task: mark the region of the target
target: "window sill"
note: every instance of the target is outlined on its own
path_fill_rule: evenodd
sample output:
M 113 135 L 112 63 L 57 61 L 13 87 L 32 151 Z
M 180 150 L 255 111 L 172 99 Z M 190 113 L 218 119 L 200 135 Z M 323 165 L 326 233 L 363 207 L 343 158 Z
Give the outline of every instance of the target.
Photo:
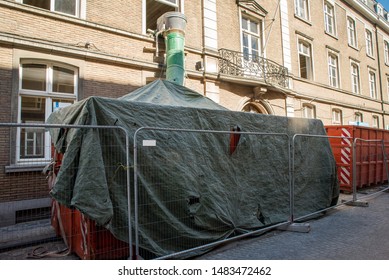
M 325 34 L 337 40 L 338 40 L 338 39 L 337 35 L 330 33 L 326 31 L 325 30 Z
M 295 14 L 295 16 L 294 14 L 295 18 L 311 26 L 312 26 L 312 23 L 307 19 L 301 17 Z
M 49 162 L 45 163 L 33 164 L 18 164 L 7 166 L 5 166 L 5 173 L 12 173 L 31 172 L 42 172 L 43 170 Z
M 367 53 L 366 52 L 366 56 L 374 60 L 375 60 L 375 57 L 374 56 Z
M 354 46 L 350 44 L 348 44 L 349 47 L 357 51 L 358 51 L 360 50 L 356 47 L 358 46 Z

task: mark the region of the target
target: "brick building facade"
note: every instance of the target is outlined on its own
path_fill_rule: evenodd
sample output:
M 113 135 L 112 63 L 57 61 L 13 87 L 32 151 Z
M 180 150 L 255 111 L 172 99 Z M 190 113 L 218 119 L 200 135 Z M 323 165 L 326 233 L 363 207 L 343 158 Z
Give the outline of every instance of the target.
M 187 21 L 185 44 L 185 85 L 232 110 L 296 117 L 319 118 L 326 124 L 347 124 L 356 121 L 381 128 L 387 128 L 389 124 L 389 16 L 382 5 L 373 0 L 285 0 L 273 1 L 251 0 L 207 0 L 199 1 L 177 0 L 136 0 L 110 1 L 88 0 L 47 1 L 27 0 L 0 0 L 0 123 L 43 123 L 54 109 L 91 96 L 119 97 L 155 79 L 165 77 L 164 43 L 162 38 L 155 35 L 157 19 L 166 12 L 177 11 L 185 14 Z M 0 216 L 13 223 L 15 218 L 4 218 L 18 211 L 48 206 L 47 187 L 40 171 L 51 157 L 50 148 L 39 149 L 40 143 L 50 142 L 46 132 L 8 129 L 0 130 Z

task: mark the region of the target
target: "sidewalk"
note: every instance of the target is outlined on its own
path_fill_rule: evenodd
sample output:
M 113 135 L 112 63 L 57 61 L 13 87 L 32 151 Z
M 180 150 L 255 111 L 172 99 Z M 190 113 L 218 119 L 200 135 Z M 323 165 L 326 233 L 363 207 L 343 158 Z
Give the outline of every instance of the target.
M 261 236 L 243 239 L 226 244 L 204 255 L 196 257 L 197 260 L 389 260 L 389 192 L 384 192 L 365 199 L 358 197 L 363 201 L 368 202 L 369 207 L 357 207 L 342 205 L 332 210 L 328 210 L 326 214 L 318 218 L 307 221 L 311 229 L 309 233 L 302 233 L 273 230 Z M 27 223 L 16 227 L 2 228 L 3 232 L 9 230 L 10 237 L 18 233 L 18 240 L 29 241 L 26 237 L 31 237 L 31 229 L 34 237 L 40 240 L 53 237 L 54 233 L 48 221 L 40 221 L 34 225 Z M 64 243 L 59 239 L 41 244 L 32 244 L 31 246 L 9 250 L 0 250 L 0 260 L 15 260 L 28 259 L 34 249 L 41 247 L 40 250 L 59 251 L 65 248 Z M 76 255 L 71 254 L 63 257 L 46 257 L 43 259 L 79 259 Z M 13 245 L 3 238 L 5 240 L 0 240 L 0 245 Z

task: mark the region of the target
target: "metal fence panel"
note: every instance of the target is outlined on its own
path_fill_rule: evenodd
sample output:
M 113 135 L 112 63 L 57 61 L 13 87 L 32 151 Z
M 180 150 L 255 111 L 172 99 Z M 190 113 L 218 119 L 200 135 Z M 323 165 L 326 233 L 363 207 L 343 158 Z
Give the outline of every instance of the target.
M 291 140 L 287 135 L 230 131 L 210 131 L 182 129 L 142 128 L 130 136 L 120 127 L 53 125 L 38 124 L 0 124 L 0 251 L 31 244 L 40 245 L 60 236 L 64 243 L 62 255 L 72 254 L 84 259 L 100 259 L 135 258 L 150 259 L 189 256 L 208 250 L 221 243 L 268 230 L 316 214 L 311 211 L 295 213 L 300 205 L 310 200 L 316 186 L 326 180 L 333 180 L 332 175 L 323 179 L 323 174 L 336 174 L 328 166 L 322 165 L 320 158 L 301 169 L 298 161 L 304 162 L 304 154 L 313 152 L 313 147 L 322 146 L 328 151 L 327 157 L 340 157 L 346 152 L 351 153 L 351 161 L 338 166 L 337 179 L 345 180 L 339 169 L 344 166 L 352 179 L 353 191 L 346 201 L 339 200 L 338 204 L 364 199 L 365 195 L 387 190 L 387 186 L 381 186 L 370 191 L 357 187 L 364 179 L 373 182 L 362 187 L 386 183 L 388 178 L 388 161 L 389 143 L 379 140 L 355 139 L 353 144 L 349 137 L 328 137 L 324 135 L 295 135 Z M 94 130 L 104 156 L 104 170 L 107 174 L 107 185 L 112 192 L 109 199 L 113 201 L 113 218 L 107 227 L 99 225 L 83 213 L 74 208 L 68 208 L 51 199 L 49 184 L 61 167 L 61 155 L 54 155 L 48 131 L 49 127 L 71 131 Z M 120 240 L 111 234 L 112 227 L 128 236 Z M 87 167 L 88 172 L 97 172 L 93 159 Z M 41 257 L 45 253 L 39 250 L 30 253 L 32 257 Z M 44 168 L 54 158 L 58 161 L 43 173 Z M 312 188 L 301 192 L 299 187 L 302 183 Z M 128 143 L 134 137 L 133 157 Z M 78 169 L 74 168 L 73 173 L 77 175 Z M 329 209 L 324 207 L 316 213 Z M 153 248 L 164 248 L 160 252 Z M 327 149 L 329 141 L 332 149 Z M 266 212 L 271 208 L 272 214 Z M 254 205 L 253 201 L 261 201 Z
M 131 237 L 123 241 L 119 240 L 108 230 L 112 227 L 121 228 L 130 235 L 128 216 L 128 201 L 130 181 L 128 138 L 125 131 L 118 127 L 29 124 L 0 124 L 0 140 L 2 144 L 0 150 L 0 240 L 0 249 L 4 250 L 28 244 L 38 244 L 59 236 L 65 243 L 65 253 L 74 254 L 83 259 L 107 259 L 128 258 L 132 252 L 129 248 L 128 240 L 132 241 Z M 104 163 L 93 161 L 93 155 L 88 155 L 92 158 L 89 166 L 83 166 L 83 171 L 94 172 L 97 165 L 103 164 L 104 171 L 107 175 L 107 186 L 112 196 L 106 199 L 112 200 L 113 210 L 113 217 L 108 226 L 98 225 L 85 214 L 73 207 L 64 205 L 50 197 L 50 189 L 55 183 L 56 178 L 61 170 L 62 159 L 67 156 L 67 150 L 63 153 L 54 150 L 48 129 L 66 130 L 70 134 L 79 130 L 83 136 L 85 131 L 95 130 L 94 137 L 99 138 Z M 79 172 L 77 165 L 71 172 L 75 178 L 82 176 Z M 31 257 L 40 257 L 43 253 L 39 251 L 31 252 Z M 116 196 L 124 196 L 124 203 L 118 203 Z M 71 195 L 76 192 L 70 182 L 69 187 L 72 191 Z M 94 196 L 93 189 L 89 195 Z M 75 188 L 83 188 L 82 185 Z
M 341 148 L 344 144 L 342 137 L 331 137 L 324 135 L 296 134 L 292 140 L 292 201 L 293 199 L 292 207 L 293 217 L 297 220 L 301 218 L 323 210 L 329 207 L 336 205 L 339 191 L 336 187 L 339 181 L 336 163 L 333 153 L 341 142 Z
M 252 133 L 240 133 L 240 139 L 236 153 L 244 153 L 234 155 L 229 144 L 232 136 L 239 134 L 227 131 L 176 130 L 171 129 L 145 128 L 138 130 L 135 139 L 134 165 L 135 199 L 135 216 L 137 253 L 146 258 L 152 258 L 166 254 L 174 254 L 183 250 L 190 256 L 190 249 L 204 248 L 206 244 L 230 238 L 243 233 L 256 230 L 260 223 L 264 226 L 287 221 L 289 217 L 290 172 L 289 163 L 289 140 L 287 135 Z M 273 212 L 268 216 L 268 212 L 271 207 Z M 281 156 L 275 157 L 275 150 Z M 251 205 L 257 198 L 255 206 Z

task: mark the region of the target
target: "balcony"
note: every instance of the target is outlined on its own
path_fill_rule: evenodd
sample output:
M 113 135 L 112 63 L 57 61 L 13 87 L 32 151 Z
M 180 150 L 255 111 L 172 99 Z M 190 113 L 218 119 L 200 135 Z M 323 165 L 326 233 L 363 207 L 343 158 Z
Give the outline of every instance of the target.
M 250 55 L 226 49 L 219 49 L 219 74 L 247 79 L 260 82 L 266 84 L 288 88 L 288 69 L 285 67 L 265 58 L 255 55 Z

